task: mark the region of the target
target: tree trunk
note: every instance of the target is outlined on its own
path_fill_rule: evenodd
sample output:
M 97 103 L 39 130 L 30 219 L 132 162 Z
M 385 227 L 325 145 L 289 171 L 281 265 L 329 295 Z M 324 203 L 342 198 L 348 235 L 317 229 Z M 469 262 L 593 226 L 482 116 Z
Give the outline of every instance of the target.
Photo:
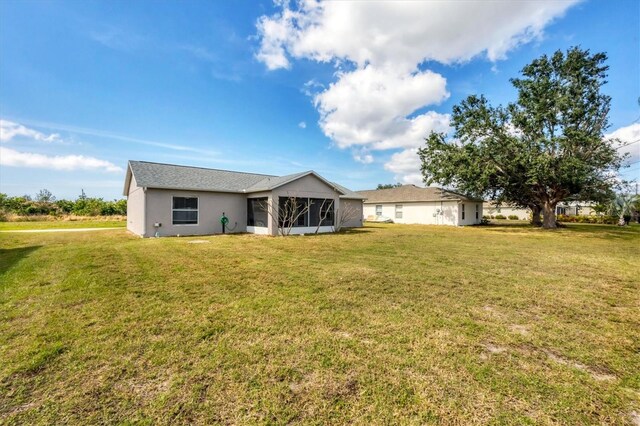
M 542 226 L 541 211 L 542 209 L 538 206 L 536 205 L 531 207 L 532 213 L 532 224 L 535 226 Z
M 553 229 L 557 227 L 556 220 L 556 203 L 552 203 L 545 201 L 542 206 L 543 220 L 543 228 L 548 229 Z
M 626 226 L 627 224 L 624 218 L 624 214 L 621 213 L 619 219 L 618 226 Z

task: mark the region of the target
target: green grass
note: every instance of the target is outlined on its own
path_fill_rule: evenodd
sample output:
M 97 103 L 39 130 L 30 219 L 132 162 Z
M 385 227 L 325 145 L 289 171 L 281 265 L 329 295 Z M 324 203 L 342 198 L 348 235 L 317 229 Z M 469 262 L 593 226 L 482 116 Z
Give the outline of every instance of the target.
M 40 221 L 32 222 L 28 221 L 22 222 L 0 222 L 0 231 L 27 230 L 58 229 L 97 228 L 124 227 L 126 226 L 126 221 L 118 220 L 89 220 L 67 221 L 59 220 L 61 221 Z
M 141 239 L 117 230 L 100 233 L 0 234 L 0 424 L 210 424 L 356 423 L 363 424 L 630 424 L 633 411 L 640 412 L 640 227 L 573 225 L 551 232 L 520 225 L 460 228 L 392 225 L 371 225 L 345 234 L 280 238 L 245 235 L 189 238 Z

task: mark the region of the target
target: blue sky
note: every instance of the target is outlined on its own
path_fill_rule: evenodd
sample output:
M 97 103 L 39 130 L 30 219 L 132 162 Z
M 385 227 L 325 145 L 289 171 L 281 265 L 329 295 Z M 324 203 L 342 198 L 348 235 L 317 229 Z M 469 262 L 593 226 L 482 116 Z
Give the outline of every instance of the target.
M 576 45 L 609 53 L 609 82 L 604 91 L 612 96 L 611 132 L 630 142 L 640 138 L 640 48 L 640 1 L 486 2 L 409 2 L 399 5 L 386 2 L 333 2 L 329 5 L 238 1 L 63 2 L 5 0 L 0 3 L 0 117 L 3 121 L 0 166 L 0 191 L 12 195 L 33 194 L 46 187 L 59 198 L 77 196 L 83 188 L 89 196 L 120 199 L 125 166 L 128 159 L 153 161 L 282 175 L 310 169 L 354 189 L 366 189 L 385 182 L 420 182 L 415 151 L 428 131 L 445 129 L 452 106 L 471 93 L 483 93 L 494 103 L 507 103 L 515 95 L 508 81 L 527 63 L 542 54 Z M 634 163 L 624 177 L 639 178 L 640 164 Z M 640 158 L 640 143 L 628 147 L 635 159 Z

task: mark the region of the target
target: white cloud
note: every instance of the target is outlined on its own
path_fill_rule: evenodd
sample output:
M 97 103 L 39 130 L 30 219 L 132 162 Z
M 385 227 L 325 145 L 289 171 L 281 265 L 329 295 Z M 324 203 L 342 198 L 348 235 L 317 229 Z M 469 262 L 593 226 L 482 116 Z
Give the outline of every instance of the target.
M 302 129 L 306 129 L 307 125 L 306 122 L 302 121 L 298 123 L 298 127 Z
M 36 130 L 28 128 L 21 124 L 6 120 L 0 118 L 0 142 L 8 142 L 17 137 L 22 137 L 44 142 L 60 142 L 61 138 L 59 134 L 55 133 L 50 134 L 46 134 Z
M 573 0 L 440 2 L 430 1 L 403 2 L 383 1 L 321 2 L 314 0 L 303 0 L 290 7 L 288 2 L 277 2 L 282 10 L 271 16 L 263 16 L 258 20 L 257 27 L 261 43 L 257 58 L 270 69 L 290 68 L 289 58 L 306 58 L 327 63 L 340 58 L 354 63 L 361 69 L 368 63 L 378 66 L 391 64 L 397 69 L 407 72 L 415 69 L 416 65 L 426 60 L 433 60 L 447 64 L 468 60 L 483 53 L 492 61 L 504 58 L 508 51 L 541 36 L 544 27 L 553 19 L 563 15 L 568 8 L 579 1 Z
M 392 155 L 390 160 L 384 165 L 385 169 L 394 173 L 396 181 L 407 184 L 423 185 L 423 178 L 420 169 L 420 161 L 417 153 L 417 149 L 413 148 L 411 149 L 406 149 Z
M 166 143 L 125 136 L 102 130 L 89 128 L 73 126 L 63 124 L 46 122 L 28 121 L 27 124 L 45 128 L 58 130 L 66 132 L 88 135 L 117 140 L 150 146 L 158 147 L 176 151 L 191 152 L 213 157 L 219 155 L 219 152 L 206 149 L 197 148 L 185 145 L 173 144 Z
M 50 169 L 63 171 L 86 170 L 101 171 L 113 173 L 123 173 L 124 171 L 121 167 L 117 166 L 111 162 L 81 155 L 74 155 L 50 156 L 34 153 L 20 152 L 6 147 L 0 146 L 0 165 L 7 166 Z
M 445 116 L 435 113 L 428 113 L 409 119 L 408 116 L 423 106 L 438 103 L 447 98 L 446 81 L 443 77 L 430 71 L 402 75 L 389 68 L 380 69 L 370 65 L 365 68 L 341 74 L 338 81 L 331 84 L 329 88 L 314 97 L 314 102 L 320 114 L 320 125 L 324 133 L 338 144 L 341 149 L 355 145 L 369 146 L 373 149 L 386 149 L 417 145 L 426 134 L 416 135 L 420 131 L 430 127 L 440 127 L 439 124 L 448 120 Z
M 635 123 L 628 126 L 622 127 L 604 136 L 608 139 L 619 139 L 621 143 L 620 153 L 628 153 L 627 163 L 631 163 L 636 161 L 640 161 L 640 123 Z
M 559 17 L 579 0 L 503 1 L 450 2 L 334 1 L 301 0 L 292 6 L 286 1 L 275 1 L 279 11 L 272 16 L 263 16 L 256 22 L 260 47 L 255 57 L 270 70 L 291 68 L 291 59 L 303 59 L 333 63 L 339 71 L 335 75 L 336 80 L 327 88 L 312 80 L 302 90 L 313 98 L 320 117 L 321 130 L 341 148 L 353 147 L 354 160 L 362 162 L 373 162 L 373 157 L 367 150 L 405 149 L 393 156 L 386 168 L 393 171 L 402 163 L 403 172 L 397 172 L 402 181 L 416 183 L 417 166 L 404 163 L 408 150 L 418 148 L 430 131 L 448 131 L 449 115 L 424 110 L 427 106 L 438 104 L 447 98 L 446 79 L 437 73 L 421 69 L 421 63 L 431 60 L 447 64 L 465 62 L 481 54 L 493 62 L 505 58 L 507 53 L 518 46 L 541 37 L 544 27 L 555 18 Z
M 353 149 L 352 153 L 354 160 L 363 164 L 369 164 L 374 162 L 374 158 L 373 157 L 366 148 L 363 148 L 359 149 Z

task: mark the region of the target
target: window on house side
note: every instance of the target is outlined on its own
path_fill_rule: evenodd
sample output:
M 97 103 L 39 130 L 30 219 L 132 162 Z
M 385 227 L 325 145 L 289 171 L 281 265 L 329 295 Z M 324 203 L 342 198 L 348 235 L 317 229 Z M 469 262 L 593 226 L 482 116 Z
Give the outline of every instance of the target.
M 173 197 L 172 202 L 172 225 L 198 225 L 198 197 Z
M 401 205 L 395 205 L 395 218 L 398 219 L 404 218 L 403 217 L 403 210 L 402 212 L 403 206 Z
M 375 210 L 376 216 L 382 216 L 382 205 L 376 205 Z
M 480 219 L 479 218 L 479 204 L 476 204 L 475 215 L 476 220 Z
M 464 220 L 465 220 L 465 204 L 461 204 L 462 208 L 461 206 L 461 219 Z

